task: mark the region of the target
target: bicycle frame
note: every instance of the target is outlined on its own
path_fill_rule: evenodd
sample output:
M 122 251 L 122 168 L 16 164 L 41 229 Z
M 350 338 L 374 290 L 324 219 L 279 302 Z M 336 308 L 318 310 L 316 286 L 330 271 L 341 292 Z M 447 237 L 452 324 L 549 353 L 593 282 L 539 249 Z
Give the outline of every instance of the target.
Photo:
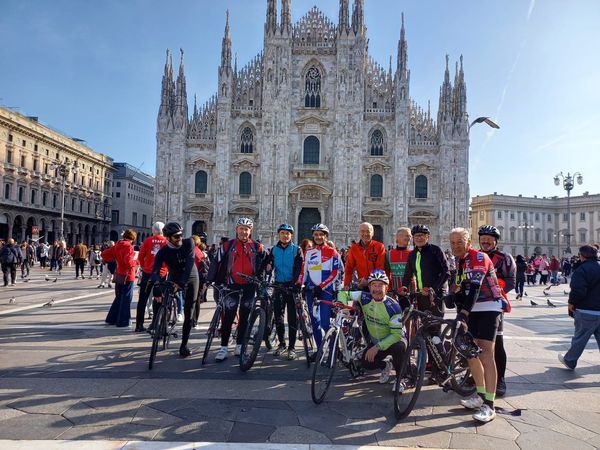
M 362 330 L 359 321 L 358 315 L 349 316 L 347 311 L 356 311 L 354 307 L 344 305 L 338 302 L 332 302 L 325 300 L 318 301 L 330 305 L 337 310 L 336 315 L 331 324 L 327 334 L 331 334 L 334 330 L 336 333 L 336 338 L 334 342 L 334 347 L 337 346 L 340 350 L 341 361 L 346 367 L 350 366 L 353 362 L 361 359 L 364 348 L 357 351 L 351 352 L 348 347 L 348 336 L 352 328 L 358 328 L 362 338 Z M 322 339 L 326 340 L 327 335 Z M 331 364 L 336 363 L 332 360 Z M 343 330 L 347 327 L 347 331 Z

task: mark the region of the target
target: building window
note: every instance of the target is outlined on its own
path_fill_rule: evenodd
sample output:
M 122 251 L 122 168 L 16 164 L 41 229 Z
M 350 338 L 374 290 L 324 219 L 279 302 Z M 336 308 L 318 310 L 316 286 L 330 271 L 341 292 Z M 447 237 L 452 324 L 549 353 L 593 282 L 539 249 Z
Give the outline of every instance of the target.
M 33 162 L 33 169 L 34 171 L 38 171 L 38 167 L 39 161 L 36 159 L 34 159 Z
M 112 210 L 111 213 L 111 221 L 113 225 L 115 225 L 119 223 L 119 210 Z
M 21 167 L 25 168 L 26 166 L 26 159 L 25 155 L 21 155 Z
M 84 201 L 82 200 L 80 200 L 79 207 L 79 212 L 83 212 L 83 207 Z
M 321 86 L 321 75 L 319 71 L 316 67 L 311 67 L 308 71 L 306 75 L 305 82 L 305 107 L 310 108 L 320 108 L 321 104 L 320 92 Z
M 540 242 L 541 240 L 541 231 L 539 230 L 535 230 L 535 242 Z
M 196 172 L 195 177 L 195 193 L 199 193 L 203 194 L 207 193 L 207 174 L 204 170 L 200 170 Z
M 515 229 L 510 229 L 510 239 L 511 241 L 515 241 Z
M 552 216 L 553 215 L 549 214 L 547 216 L 547 220 L 550 224 L 552 221 Z
M 319 164 L 320 160 L 320 143 L 317 137 L 313 136 L 309 136 L 304 140 L 303 153 L 303 164 Z
M 563 213 L 563 222 L 567 222 L 568 220 L 568 213 Z
M 585 231 L 580 231 L 579 234 L 579 239 L 580 243 L 585 243 L 587 240 L 587 232 Z
M 516 254 L 516 246 L 511 246 L 511 254 L 514 255 Z
M 120 198 L 120 192 L 116 192 L 116 198 Z
M 253 153 L 253 133 L 250 127 L 245 127 L 242 132 L 241 137 L 240 152 L 245 154 Z
M 146 228 L 147 226 L 147 217 L 144 213 L 144 215 L 142 215 L 142 227 Z
M 48 174 L 48 163 L 44 163 L 44 174 Z
M 497 211 L 497 217 L 498 219 L 502 219 L 502 211 Z
M 89 202 L 87 202 L 87 214 L 90 214 L 91 212 L 91 203 Z
M 535 213 L 535 221 L 538 222 L 539 222 L 540 218 L 540 217 L 539 213 Z
M 585 221 L 586 219 L 586 214 L 585 212 L 581 212 L 580 215 L 580 221 Z
M 515 214 L 514 212 L 510 212 L 510 218 L 511 220 L 515 220 Z
M 18 189 L 18 200 L 19 202 L 23 202 L 24 200 L 25 188 L 21 186 Z
M 24 147 L 25 149 L 26 145 L 26 140 L 22 140 L 22 147 Z
M 132 214 L 132 224 L 133 226 L 137 226 L 137 214 L 138 213 L 134 212 Z
M 57 207 L 57 202 L 58 196 L 57 194 L 53 194 L 53 202 L 52 207 L 55 208 Z
M 14 135 L 10 134 L 8 136 L 8 142 L 13 142 L 13 136 Z
M 527 221 L 528 219 L 528 217 L 527 212 L 523 212 L 523 220 Z
M 383 197 L 383 179 L 381 175 L 377 174 L 371 176 L 370 183 L 370 196 L 373 198 L 379 198 Z
M 383 134 L 380 130 L 376 129 L 371 135 L 370 146 L 370 152 L 371 156 L 383 156 L 384 148 L 384 139 Z
M 416 177 L 415 182 L 415 198 L 419 198 L 426 199 L 428 196 L 428 182 L 427 177 L 423 175 L 420 175 Z
M 12 158 L 13 154 L 12 150 L 7 149 L 6 158 L 7 163 L 12 164 Z
M 485 216 L 485 215 L 484 211 L 480 211 L 479 214 L 479 220 L 484 220 Z
M 71 210 L 74 211 L 75 211 L 76 198 L 72 198 L 71 203 Z
M 5 184 L 4 195 L 4 199 L 10 199 L 11 193 L 11 185 L 8 183 Z
M 248 172 L 242 172 L 239 177 L 239 195 L 251 195 L 252 189 L 252 175 Z
M 121 182 L 119 181 L 116 182 L 116 187 L 121 187 Z
M 31 204 L 35 204 L 36 202 L 36 194 L 37 192 L 34 188 L 33 190 L 32 188 L 30 197 L 31 201 Z

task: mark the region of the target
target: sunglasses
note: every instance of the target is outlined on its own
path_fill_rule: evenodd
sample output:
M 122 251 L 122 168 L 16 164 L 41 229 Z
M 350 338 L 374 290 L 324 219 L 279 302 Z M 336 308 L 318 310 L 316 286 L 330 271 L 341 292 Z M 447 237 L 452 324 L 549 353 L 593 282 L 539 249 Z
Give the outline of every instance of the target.
M 173 234 L 171 238 L 175 240 L 179 240 L 182 239 L 183 234 L 175 234 L 174 236 Z

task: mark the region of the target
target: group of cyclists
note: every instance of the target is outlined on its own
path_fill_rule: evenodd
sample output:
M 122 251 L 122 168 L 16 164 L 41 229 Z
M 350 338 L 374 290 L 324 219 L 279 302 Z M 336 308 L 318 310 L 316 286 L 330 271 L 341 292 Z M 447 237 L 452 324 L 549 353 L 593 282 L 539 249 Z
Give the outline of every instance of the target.
M 470 333 L 482 352 L 468 360 L 476 392 L 474 397 L 461 400 L 462 406 L 475 410 L 473 417 L 482 423 L 495 419 L 494 399 L 505 394 L 506 355 L 502 334 L 503 314 L 511 309 L 506 294 L 515 286 L 515 263 L 511 255 L 498 250 L 499 232 L 493 225 L 479 228 L 479 251 L 473 248 L 470 232 L 463 228 L 454 228 L 449 235 L 454 264 L 450 264 L 441 248 L 429 242 L 431 230 L 425 225 L 398 228 L 395 238 L 397 244 L 388 251 L 382 243 L 373 239 L 374 229 L 370 223 L 362 223 L 358 230 L 359 240 L 348 249 L 345 265 L 330 238 L 328 226 L 320 223 L 312 226 L 312 244 L 302 247 L 294 243 L 294 228 L 286 223 L 277 228 L 278 242 L 269 250 L 252 238 L 254 223 L 250 218 L 239 218 L 235 228 L 235 238 L 223 241 L 214 256 L 201 251 L 192 238 L 184 239 L 184 229 L 177 223 L 155 224 L 155 233 L 142 244 L 139 257 L 142 268 L 142 280 L 136 320 L 136 331 L 142 332 L 146 303 L 151 293 L 155 311 L 163 295 L 160 282 L 167 277 L 182 291 L 184 319 L 180 355 L 187 358 L 191 353 L 187 342 L 198 313 L 200 292 L 210 284 L 225 288 L 221 301 L 224 308 L 221 333 L 221 345 L 216 354 L 216 362 L 224 361 L 231 352 L 228 345 L 236 315 L 238 330 L 233 355 L 239 355 L 245 328 L 257 289 L 245 276 L 263 278 L 269 273 L 273 283 L 287 289 L 274 289 L 273 300 L 278 345 L 274 350 L 274 355 L 292 360 L 296 359 L 297 319 L 293 293 L 302 292 L 307 304 L 316 345 L 320 345 L 324 333 L 329 329 L 332 311 L 331 303 L 319 303 L 320 300 L 336 301 L 340 291 L 359 291 L 352 297 L 361 313 L 368 340 L 362 363 L 366 370 L 381 370 L 380 383 L 387 383 L 393 367 L 397 372 L 406 351 L 406 338 L 402 318 L 412 298 L 416 308 L 443 317 L 446 308 L 456 308 L 456 319 L 464 333 Z M 285 321 L 286 310 L 288 330 L 287 343 Z M 394 390 L 401 388 L 394 382 Z

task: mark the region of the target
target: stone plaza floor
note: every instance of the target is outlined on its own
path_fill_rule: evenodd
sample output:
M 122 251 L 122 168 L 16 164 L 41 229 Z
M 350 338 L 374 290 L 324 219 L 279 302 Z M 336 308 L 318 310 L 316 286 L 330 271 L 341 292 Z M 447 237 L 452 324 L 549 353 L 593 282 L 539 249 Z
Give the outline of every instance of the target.
M 212 301 L 202 306 L 200 329 L 192 331 L 191 347 L 193 355 L 185 360 L 178 356 L 178 342 L 158 354 L 154 370 L 148 371 L 149 335 L 104 325 L 104 319 L 114 295 L 110 289 L 97 289 L 97 280 L 75 280 L 73 268 L 66 268 L 56 282 L 35 266 L 29 282 L 0 289 L 0 449 L 32 448 L 32 439 L 42 448 L 131 449 L 201 448 L 234 449 L 245 443 L 244 449 L 307 449 L 390 447 L 529 449 L 590 449 L 600 447 L 600 353 L 592 338 L 574 373 L 562 368 L 556 355 L 568 348 L 574 325 L 566 310 L 568 285 L 550 288 L 550 298 L 557 308 L 548 307 L 540 286 L 525 287 L 529 297 L 513 302 L 513 312 L 506 317 L 505 337 L 508 356 L 507 395 L 495 403 L 507 411 L 522 409 L 521 416 L 499 414 L 491 424 L 476 424 L 470 413 L 458 405 L 459 397 L 436 386 L 425 386 L 411 415 L 398 424 L 393 415 L 391 384 L 379 385 L 377 373 L 352 381 L 345 370 L 338 370 L 326 401 L 317 407 L 310 399 L 310 373 L 303 359 L 291 362 L 274 357 L 263 348 L 253 369 L 242 374 L 232 353 L 224 363 L 214 363 L 214 350 L 207 365 L 201 366 L 204 333 L 213 311 Z M 54 299 L 52 307 L 41 306 Z M 529 299 L 540 304 L 531 307 Z

